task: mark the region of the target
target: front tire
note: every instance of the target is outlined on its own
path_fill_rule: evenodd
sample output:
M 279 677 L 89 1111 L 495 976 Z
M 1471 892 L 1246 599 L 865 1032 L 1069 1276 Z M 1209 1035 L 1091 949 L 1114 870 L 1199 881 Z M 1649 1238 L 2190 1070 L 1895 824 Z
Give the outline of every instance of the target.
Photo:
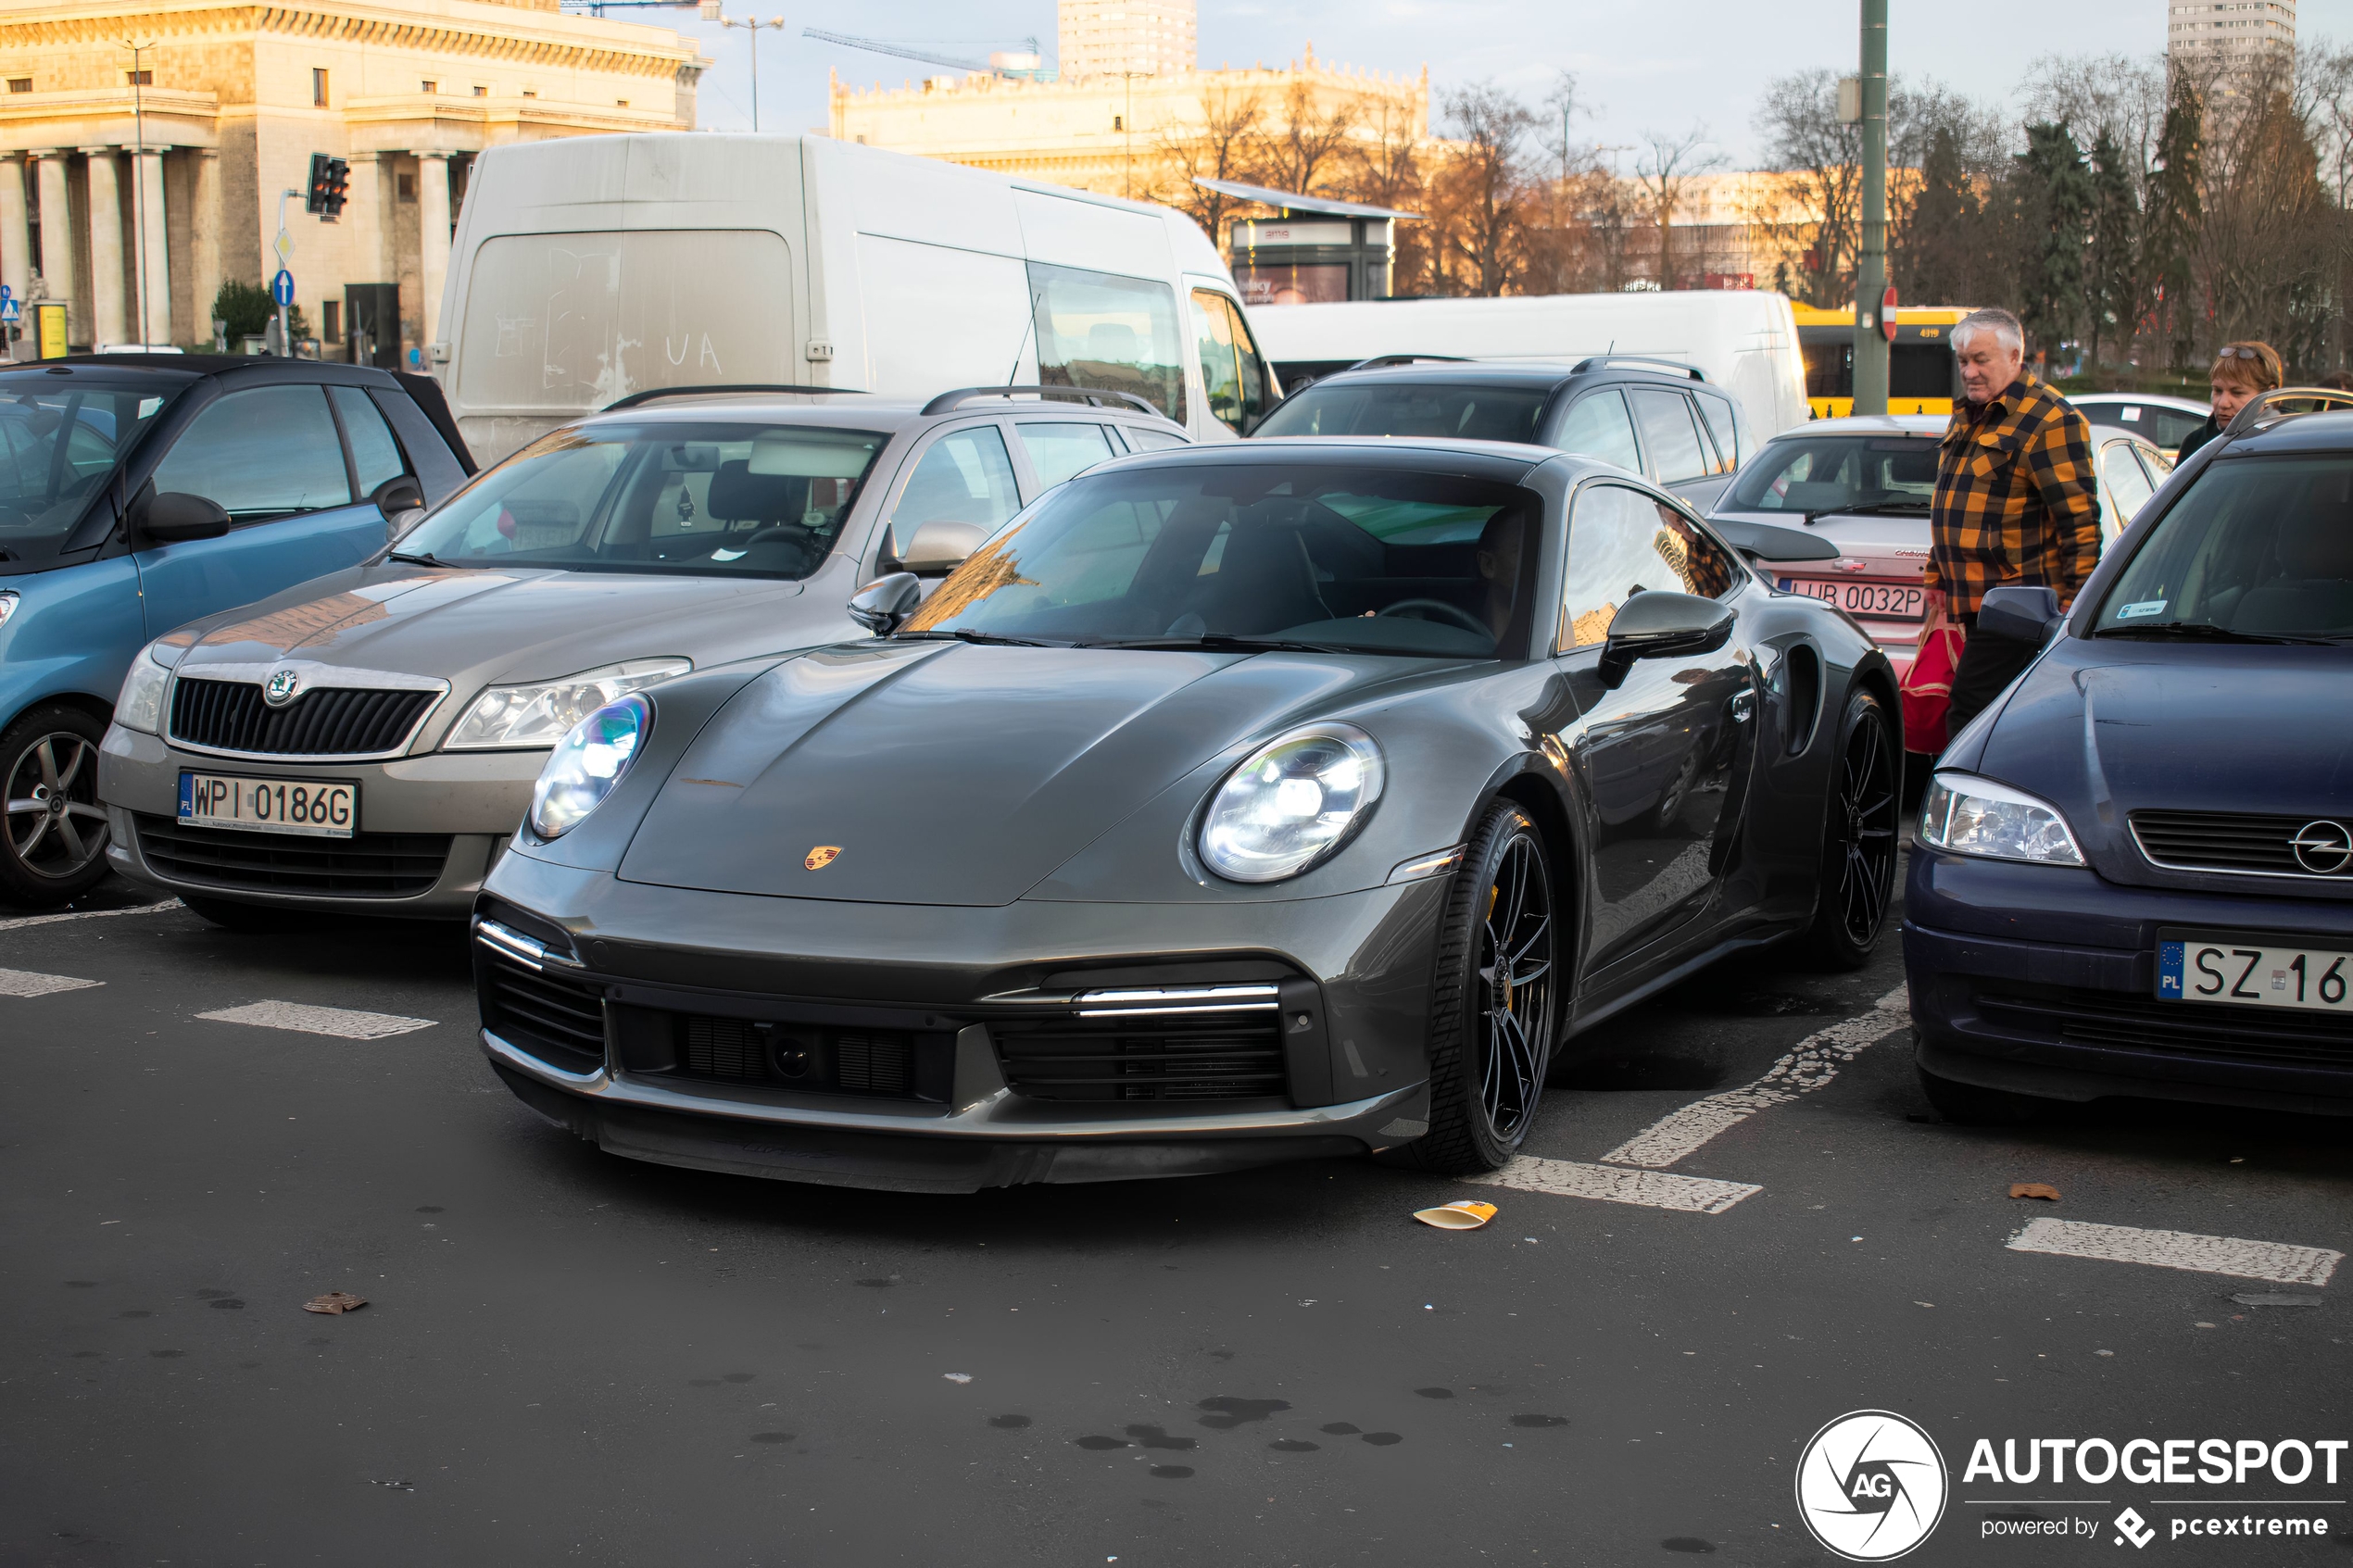
M 1505 800 L 1492 805 L 1480 820 L 1441 917 L 1428 1040 L 1431 1109 L 1428 1131 L 1393 1154 L 1395 1160 L 1432 1173 L 1460 1174 L 1497 1170 L 1516 1154 L 1533 1123 L 1547 1072 L 1557 1015 L 1555 979 L 1564 937 L 1543 835 L 1534 820 Z
M 1837 729 L 1837 750 L 1833 758 L 1815 917 L 1805 939 L 1812 956 L 1827 969 L 1850 972 L 1867 965 L 1890 907 L 1896 859 L 1901 770 L 1893 728 L 1878 697 L 1859 689 L 1850 696 Z
M 99 752 L 106 723 L 68 704 L 49 704 L 31 709 L 0 735 L 0 896 L 21 905 L 45 906 L 68 902 L 93 889 L 107 874 L 107 820 L 96 794 Z

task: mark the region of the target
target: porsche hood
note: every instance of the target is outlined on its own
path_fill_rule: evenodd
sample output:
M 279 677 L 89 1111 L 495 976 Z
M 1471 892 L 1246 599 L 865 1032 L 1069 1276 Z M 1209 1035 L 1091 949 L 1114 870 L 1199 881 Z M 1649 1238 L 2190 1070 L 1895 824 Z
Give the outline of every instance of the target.
M 826 649 L 786 662 L 744 687 L 686 747 L 637 832 L 619 869 L 622 880 L 710 891 L 905 904 L 1000 906 L 1012 902 L 1147 801 L 1238 744 L 1326 706 L 1400 661 L 912 643 Z

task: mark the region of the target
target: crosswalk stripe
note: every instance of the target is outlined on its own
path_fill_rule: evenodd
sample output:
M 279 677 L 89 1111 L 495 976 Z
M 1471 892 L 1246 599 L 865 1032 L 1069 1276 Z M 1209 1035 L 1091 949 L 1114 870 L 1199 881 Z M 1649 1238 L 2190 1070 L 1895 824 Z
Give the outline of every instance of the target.
M 1720 1213 L 1763 1188 L 1754 1185 L 1680 1175 L 1647 1170 L 1632 1170 L 1520 1155 L 1497 1172 L 1467 1178 L 1467 1185 L 1493 1185 L 1534 1192 L 1708 1214 Z
M 1868 1013 L 1835 1023 L 1804 1039 L 1758 1079 L 1740 1088 L 1708 1097 L 1672 1113 L 1601 1157 L 1611 1163 L 1656 1169 L 1671 1165 L 1755 1113 L 1822 1087 L 1835 1077 L 1840 1064 L 1908 1022 L 1908 991 L 1900 985 L 1881 998 Z
M 0 997 L 31 997 L 74 990 L 97 987 L 104 983 L 79 978 L 0 968 Z
M 2006 1245 L 2014 1250 L 2124 1262 L 2308 1286 L 2325 1286 L 2344 1255 L 2336 1250 L 2229 1237 L 2041 1217 L 2023 1227 Z
M 363 1040 L 382 1038 L 434 1026 L 437 1021 L 352 1010 L 306 1005 L 276 1000 L 263 1000 L 237 1007 L 198 1014 L 199 1019 Z
M 92 919 L 156 913 L 183 908 L 180 899 L 173 898 L 146 905 L 107 909 L 69 912 L 0 920 L 0 932 Z

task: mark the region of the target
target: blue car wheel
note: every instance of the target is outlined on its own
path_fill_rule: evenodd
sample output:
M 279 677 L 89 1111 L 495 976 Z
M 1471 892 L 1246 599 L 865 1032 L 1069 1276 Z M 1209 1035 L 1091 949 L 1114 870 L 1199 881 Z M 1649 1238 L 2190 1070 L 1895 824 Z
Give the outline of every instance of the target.
M 103 721 L 76 708 L 55 704 L 33 709 L 0 735 L 0 780 L 5 786 L 5 831 L 0 833 L 0 896 L 20 904 L 45 905 L 67 902 L 94 887 L 107 873 L 107 820 L 97 799 L 98 754 L 105 729 Z

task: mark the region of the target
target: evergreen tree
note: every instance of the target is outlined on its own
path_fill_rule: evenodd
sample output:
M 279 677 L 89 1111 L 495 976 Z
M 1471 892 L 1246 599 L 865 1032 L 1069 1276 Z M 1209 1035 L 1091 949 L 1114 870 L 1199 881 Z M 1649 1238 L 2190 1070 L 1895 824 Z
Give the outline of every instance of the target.
M 2190 299 L 2192 253 L 2202 221 L 2200 185 L 2204 114 L 2195 87 L 2179 74 L 2170 85 L 2167 107 L 2156 153 L 2156 165 L 2144 220 L 2141 274 L 2158 290 L 2162 301 L 2162 320 L 2170 341 L 2169 363 L 2177 371 L 2188 366 L 2194 354 L 2196 315 Z
M 1922 303 L 1965 303 L 1974 298 L 1977 268 L 1972 264 L 1982 248 L 1982 207 L 1965 164 L 1957 134 L 1949 127 L 1937 128 L 1920 162 L 1920 187 L 1892 249 L 1892 275 L 1903 298 Z
M 2094 202 L 2093 182 L 2080 149 L 2066 123 L 2043 121 L 2027 125 L 2027 150 L 2016 156 L 2023 224 L 2020 294 L 2024 307 L 2020 311 L 2031 349 L 2040 349 L 2054 358 L 2086 313 L 2085 250 L 2089 239 Z
M 2125 167 L 2125 155 L 2109 130 L 2102 128 L 2092 151 L 2091 264 L 2089 284 L 2091 366 L 2098 368 L 2106 326 L 2113 325 L 2129 348 L 2135 333 L 2143 302 L 2135 242 L 2140 217 L 2132 171 Z

